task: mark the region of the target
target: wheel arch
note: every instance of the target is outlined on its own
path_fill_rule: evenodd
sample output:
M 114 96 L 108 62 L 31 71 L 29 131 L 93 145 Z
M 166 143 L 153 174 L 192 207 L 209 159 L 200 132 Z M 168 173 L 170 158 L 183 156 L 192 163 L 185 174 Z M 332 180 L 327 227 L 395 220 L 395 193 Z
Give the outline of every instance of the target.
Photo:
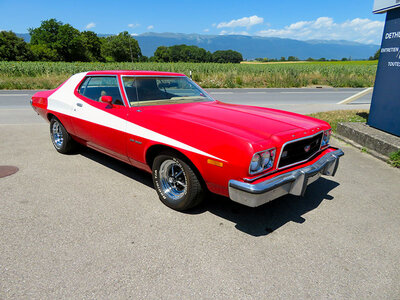
M 48 112 L 47 114 L 47 118 L 50 123 L 53 117 L 54 118 L 58 120 L 61 124 L 63 124 L 64 127 L 66 127 L 66 125 L 70 125 L 65 123 L 67 123 L 66 119 L 63 115 L 59 115 L 52 112 Z
M 152 166 L 155 158 L 160 154 L 166 154 L 175 155 L 179 158 L 185 161 L 192 169 L 198 178 L 204 189 L 208 190 L 207 186 L 201 173 L 199 170 L 189 157 L 182 152 L 172 147 L 165 145 L 160 144 L 156 144 L 149 147 L 146 152 L 145 155 L 146 164 L 152 169 Z
M 52 118 L 56 118 L 57 119 L 61 122 L 57 117 L 57 116 L 52 113 L 47 113 L 47 116 L 46 116 L 49 122 L 50 122 Z
M 54 118 L 58 120 L 64 127 L 67 131 L 68 133 L 74 135 L 75 133 L 75 132 L 70 119 L 69 120 L 68 116 L 51 111 L 48 111 L 46 115 L 46 117 L 49 123 L 51 122 L 52 118 Z

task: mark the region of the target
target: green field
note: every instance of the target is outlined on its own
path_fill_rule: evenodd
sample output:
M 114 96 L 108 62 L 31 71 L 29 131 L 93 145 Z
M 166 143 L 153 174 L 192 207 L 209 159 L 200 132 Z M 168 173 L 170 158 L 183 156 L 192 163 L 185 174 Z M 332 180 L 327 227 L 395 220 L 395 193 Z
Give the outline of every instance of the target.
M 243 87 L 254 88 L 270 88 L 303 87 L 315 85 L 320 85 L 336 87 L 366 87 L 373 86 L 378 61 L 323 62 L 275 63 L 253 64 L 249 63 L 237 64 L 195 63 L 155 63 L 151 62 L 143 63 L 77 63 L 55 62 L 10 62 L 0 61 L 0 89 L 48 89 L 56 87 L 74 73 L 93 70 L 148 70 L 178 72 L 188 75 L 192 70 L 193 79 L 202 86 L 206 88 L 239 88 Z

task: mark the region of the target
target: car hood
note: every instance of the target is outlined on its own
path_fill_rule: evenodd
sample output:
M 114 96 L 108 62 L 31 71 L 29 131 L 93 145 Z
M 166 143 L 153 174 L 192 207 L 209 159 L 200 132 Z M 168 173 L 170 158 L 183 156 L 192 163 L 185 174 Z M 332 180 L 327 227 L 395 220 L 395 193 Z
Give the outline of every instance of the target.
M 222 131 L 241 138 L 251 142 L 255 142 L 268 139 L 279 134 L 290 132 L 318 130 L 328 126 L 326 122 L 302 115 L 273 109 L 241 105 L 226 104 L 218 101 L 212 102 L 203 102 L 153 106 L 143 107 L 143 111 L 154 113 L 156 110 L 160 121 L 166 124 L 171 124 L 172 122 L 190 130 L 191 126 L 195 131 L 200 127 Z

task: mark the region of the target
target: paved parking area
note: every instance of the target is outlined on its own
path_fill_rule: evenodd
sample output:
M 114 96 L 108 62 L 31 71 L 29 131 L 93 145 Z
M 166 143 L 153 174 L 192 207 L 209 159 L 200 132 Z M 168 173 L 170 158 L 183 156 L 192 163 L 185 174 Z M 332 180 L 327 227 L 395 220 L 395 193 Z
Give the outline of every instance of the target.
M 333 142 L 345 151 L 337 177 L 322 178 L 310 186 L 304 199 L 289 195 L 254 210 L 213 195 L 198 209 L 189 213 L 180 213 L 167 208 L 159 201 L 153 188 L 150 175 L 96 152 L 85 149 L 73 155 L 61 155 L 54 150 L 49 138 L 48 125 L 44 122 L 22 124 L 0 124 L 0 165 L 13 165 L 19 167 L 19 173 L 0 179 L 0 299 L 110 298 L 157 299 L 223 299 L 310 298 L 397 299 L 400 294 L 400 171 L 368 155 L 337 141 Z

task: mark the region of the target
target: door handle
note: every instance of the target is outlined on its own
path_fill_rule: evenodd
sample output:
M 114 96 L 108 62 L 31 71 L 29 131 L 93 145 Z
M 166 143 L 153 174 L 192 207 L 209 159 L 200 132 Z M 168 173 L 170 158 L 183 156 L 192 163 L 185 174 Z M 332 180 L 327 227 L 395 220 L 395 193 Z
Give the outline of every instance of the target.
M 81 103 L 76 103 L 77 106 L 82 107 L 84 105 Z

